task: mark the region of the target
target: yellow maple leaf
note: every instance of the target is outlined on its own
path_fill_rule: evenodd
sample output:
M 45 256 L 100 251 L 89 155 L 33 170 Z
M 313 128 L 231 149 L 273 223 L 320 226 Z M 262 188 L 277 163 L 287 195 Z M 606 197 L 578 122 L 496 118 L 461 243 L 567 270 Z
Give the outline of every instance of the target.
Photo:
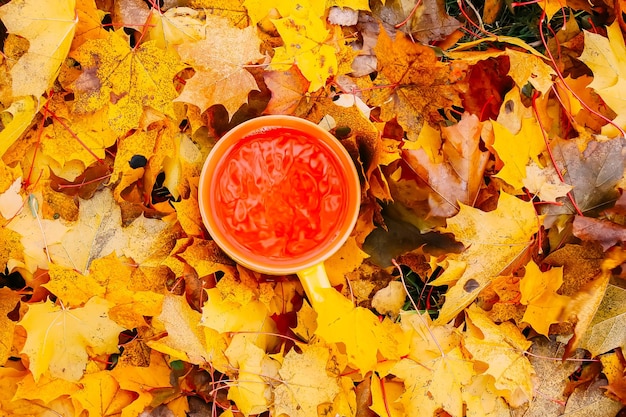
M 270 350 L 276 345 L 276 338 L 268 335 L 277 332 L 276 324 L 269 316 L 269 312 L 266 306 L 261 302 L 254 299 L 244 303 L 240 303 L 234 300 L 230 300 L 223 296 L 219 288 L 213 288 L 206 291 L 208 298 L 202 309 L 202 316 L 199 324 L 206 327 L 213 329 L 221 333 L 235 332 L 241 332 L 253 343 L 263 349 Z
M 191 65 L 196 71 L 195 75 L 187 81 L 182 93 L 175 101 L 190 103 L 199 107 L 202 112 L 211 106 L 217 104 L 223 104 L 230 116 L 243 104 L 247 102 L 249 92 L 259 89 L 252 74 L 246 70 L 245 66 L 263 59 L 264 55 L 259 52 L 261 42 L 254 27 L 248 27 L 244 29 L 233 28 L 226 19 L 213 16 L 207 16 L 206 39 L 200 41 L 184 43 L 178 47 L 178 52 L 182 60 Z
M 282 383 L 274 389 L 274 403 L 276 415 L 287 415 L 291 417 L 308 417 L 318 415 L 318 405 L 332 402 L 341 389 L 339 382 L 339 376 L 327 372 L 328 363 L 331 356 L 328 348 L 321 346 L 299 345 L 302 353 L 297 353 L 295 349 L 290 350 L 285 356 L 279 372 Z
M 279 362 L 270 358 L 263 349 L 246 338 L 234 338 L 224 354 L 229 358 L 231 365 L 237 369 L 237 383 L 228 390 L 228 398 L 236 403 L 239 410 L 246 416 L 253 414 L 256 415 L 268 410 L 272 396 L 269 381 L 278 379 Z
M 92 297 L 83 307 L 74 309 L 63 309 L 49 301 L 42 303 L 29 305 L 29 309 L 19 323 L 27 332 L 26 342 L 21 352 L 27 356 L 29 361 L 29 368 L 36 382 L 49 369 L 51 376 L 65 379 L 71 381 L 78 381 L 82 377 L 89 358 L 89 354 L 109 354 L 118 352 L 118 337 L 123 328 L 110 320 L 108 314 L 111 304 L 102 298 Z
M 452 319 L 464 308 L 469 305 L 492 280 L 503 273 L 532 243 L 532 238 L 538 229 L 538 220 L 532 202 L 525 202 L 501 191 L 496 211 L 486 212 L 462 204 L 458 214 L 447 220 L 447 227 L 441 231 L 454 233 L 455 238 L 464 244 L 465 250 L 459 255 L 450 257 L 466 264 L 464 269 L 455 268 L 452 275 L 445 272 L 429 284 L 434 285 L 454 285 L 446 292 L 446 300 L 440 312 L 437 323 L 445 323 Z
M 523 318 L 523 321 L 530 324 L 536 331 L 548 337 L 550 324 L 559 322 L 559 317 L 564 307 L 571 301 L 570 297 L 558 294 L 556 291 L 560 288 L 563 283 L 563 269 L 555 267 L 543 273 L 532 260 L 527 264 L 524 277 L 520 280 L 521 304 L 527 305 Z
M 193 42 L 205 39 L 205 34 L 206 20 L 205 22 L 206 11 L 198 10 L 186 7 L 172 7 L 162 13 L 158 8 L 152 8 L 149 22 L 145 23 L 150 26 L 147 35 L 147 40 L 155 40 L 160 48 L 168 49 L 172 49 L 179 45 L 189 42 Z
M 90 299 L 94 296 L 103 297 L 106 290 L 94 278 L 89 275 L 83 275 L 72 269 L 54 264 L 50 264 L 49 271 L 50 281 L 42 285 L 61 300 L 66 307 L 76 307 L 84 305 Z
M 626 128 L 626 101 L 623 93 L 626 89 L 626 48 L 619 22 L 615 22 L 607 28 L 608 38 L 592 32 L 584 31 L 584 49 L 579 59 L 585 63 L 593 72 L 594 76 L 589 86 L 595 90 L 605 102 L 618 116 L 612 122 L 623 129 Z M 613 125 L 605 125 L 602 130 L 603 135 L 614 137 L 619 133 Z
M 364 374 L 373 369 L 377 362 L 377 353 L 379 343 L 384 340 L 377 318 L 372 311 L 361 307 L 354 307 L 352 303 L 333 288 L 319 289 L 324 295 L 322 302 L 314 305 L 318 316 L 318 326 L 315 333 L 329 343 L 345 343 L 350 364 Z
M 97 157 L 101 160 L 105 158 L 105 150 L 115 144 L 116 136 L 110 127 L 106 108 L 98 110 L 93 113 L 76 117 L 71 112 L 68 105 L 61 96 L 56 96 L 48 102 L 47 109 L 56 115 L 52 123 L 44 128 L 41 138 L 41 146 L 43 153 L 59 163 L 62 168 L 68 161 L 79 160 L 86 167 L 95 162 Z
M 9 32 L 26 38 L 29 42 L 29 49 L 11 69 L 13 95 L 17 97 L 31 95 L 37 97 L 41 96 L 53 82 L 57 75 L 60 67 L 69 52 L 77 21 L 75 8 L 76 0 L 68 0 L 58 1 L 52 4 L 45 0 L 14 0 L 0 8 L 0 17 Z
M 135 400 L 135 393 L 127 390 L 121 389 L 117 380 L 107 371 L 98 372 L 86 374 L 80 381 L 81 389 L 71 394 L 71 397 L 77 406 L 76 413 L 80 414 L 83 410 L 87 411 L 89 416 L 102 417 L 118 415 Z
M 437 410 L 442 409 L 454 417 L 463 417 L 463 404 L 461 387 L 469 383 L 474 372 L 472 362 L 463 357 L 461 348 L 457 346 L 434 359 L 415 361 L 411 359 L 402 359 L 389 371 L 405 382 L 405 391 L 400 398 L 408 416 L 414 417 L 427 416 L 433 416 Z
M 540 167 L 533 161 L 526 166 L 526 177 L 522 181 L 525 188 L 532 194 L 537 196 L 542 200 L 548 202 L 555 202 L 557 198 L 566 196 L 572 189 L 573 187 L 561 181 L 554 167 L 550 165 L 544 168 Z
M 134 417 L 141 414 L 145 408 L 149 406 L 156 396 L 155 391 L 159 389 L 165 389 L 171 387 L 170 375 L 172 371 L 163 355 L 152 349 L 149 359 L 149 366 L 135 366 L 124 363 L 118 363 L 110 373 L 118 383 L 121 389 L 135 393 L 139 396 L 130 404 L 125 407 L 122 411 L 122 417 Z
M 497 325 L 478 307 L 472 306 L 466 310 L 468 323 L 468 334 L 463 340 L 463 346 L 471 354 L 474 361 L 483 363 L 478 369 L 486 367 L 485 373 L 495 378 L 495 387 L 500 395 L 513 407 L 518 407 L 532 399 L 533 395 L 533 384 L 532 377 L 534 373 L 532 366 L 524 353 L 529 348 L 531 344 L 514 324 L 507 322 Z
M 69 225 L 69 230 L 64 234 L 60 244 L 51 246 L 48 241 L 50 257 L 59 265 L 73 268 L 86 275 L 92 261 L 115 252 L 119 256 L 123 255 L 133 259 L 136 264 L 149 265 L 157 264 L 168 255 L 171 248 L 174 244 L 173 237 L 169 232 L 168 223 L 157 219 L 147 219 L 141 215 L 126 227 L 122 227 L 120 207 L 116 204 L 110 190 L 106 188 L 87 200 L 80 200 L 79 215 L 77 221 Z
M 327 27 L 324 20 L 312 13 L 302 16 L 290 16 L 272 20 L 284 42 L 284 46 L 275 48 L 275 53 L 271 63 L 270 69 L 280 71 L 287 71 L 295 63 L 304 77 L 310 82 L 309 87 L 310 92 L 318 90 L 325 85 L 327 79 L 336 74 L 338 69 L 337 48 L 328 43 L 331 32 Z
M 161 339 L 149 341 L 148 346 L 177 359 L 196 364 L 202 364 L 209 362 L 218 369 L 227 369 L 228 361 L 223 355 L 227 344 L 225 338 L 214 331 L 210 333 L 204 332 L 202 328 L 198 326 L 202 315 L 191 308 L 183 297 L 168 295 L 163 298 L 163 306 L 160 315 L 153 320 L 155 324 L 161 327 L 167 332 L 167 336 Z
M 515 188 L 515 190 L 520 190 L 523 186 L 523 181 L 526 177 L 526 166 L 531 158 L 538 164 L 538 155 L 545 150 L 546 147 L 541 128 L 535 118 L 523 118 L 521 124 L 521 129 L 515 135 L 499 123 L 495 121 L 491 121 L 495 136 L 495 141 L 492 146 L 496 151 L 498 156 L 504 165 L 495 176 L 502 179 Z
M 173 53 L 160 48 L 152 41 L 143 43 L 132 49 L 125 39 L 123 32 L 109 32 L 107 39 L 88 40 L 72 53 L 72 57 L 81 64 L 82 72 L 70 86 L 75 95 L 74 109 L 77 114 L 90 113 L 107 106 L 110 128 L 119 135 L 124 134 L 130 129 L 137 128 L 145 107 L 150 107 L 168 116 L 174 117 L 173 99 L 177 96 L 172 79 L 182 68 L 179 58 Z

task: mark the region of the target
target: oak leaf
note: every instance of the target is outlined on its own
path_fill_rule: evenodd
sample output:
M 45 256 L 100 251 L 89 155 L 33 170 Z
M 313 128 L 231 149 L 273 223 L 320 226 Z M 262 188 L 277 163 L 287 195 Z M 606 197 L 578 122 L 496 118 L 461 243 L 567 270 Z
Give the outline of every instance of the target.
M 173 84 L 173 78 L 182 68 L 179 58 L 173 53 L 159 48 L 154 41 L 145 42 L 131 49 L 121 32 L 109 32 L 107 39 L 88 40 L 72 53 L 72 57 L 81 64 L 82 71 L 78 78 L 69 86 L 75 94 L 74 111 L 78 114 L 89 114 L 103 107 L 108 108 L 108 116 L 111 129 L 119 135 L 123 134 L 132 129 L 137 128 L 145 107 L 150 107 L 168 116 L 174 117 L 174 108 L 172 100 L 178 95 Z
M 524 277 L 520 280 L 521 304 L 527 305 L 522 321 L 530 324 L 538 333 L 549 336 L 549 328 L 551 324 L 559 322 L 559 318 L 562 310 L 571 299 L 567 296 L 556 293 L 563 283 L 563 272 L 562 268 L 553 268 L 543 273 L 536 264 L 531 260 L 526 266 Z
M 496 211 L 486 212 L 462 204 L 458 214 L 447 220 L 447 227 L 442 229 L 443 232 L 453 233 L 456 239 L 464 244 L 465 250 L 458 256 L 448 256 L 451 258 L 464 263 L 465 267 L 461 272 L 456 268 L 450 273 L 445 272 L 429 284 L 434 286 L 455 284 L 446 292 L 446 300 L 440 312 L 437 322 L 444 323 L 455 317 L 464 307 L 468 306 L 493 279 L 500 275 L 526 251 L 532 242 L 532 238 L 538 229 L 538 222 L 532 202 L 525 202 L 501 191 Z
M 65 0 L 56 2 L 52 4 L 44 0 L 21 0 L 9 2 L 0 8 L 0 17 L 9 32 L 26 38 L 29 42 L 29 49 L 17 62 L 11 69 L 13 95 L 17 97 L 31 95 L 38 98 L 50 87 L 57 75 L 60 67 L 69 52 L 77 22 L 76 7 L 76 0 Z
M 178 47 L 178 52 L 182 60 L 192 66 L 196 72 L 194 76 L 186 82 L 184 89 L 175 101 L 190 103 L 199 107 L 202 113 L 211 106 L 217 104 L 223 104 L 231 118 L 236 110 L 248 100 L 248 92 L 259 89 L 252 74 L 246 70 L 245 65 L 254 64 L 265 57 L 259 51 L 261 42 L 254 27 L 248 27 L 244 29 L 233 28 L 226 19 L 207 15 L 206 38 L 196 42 L 186 42 Z
M 74 309 L 63 309 L 48 301 L 43 303 L 31 304 L 27 312 L 19 323 L 27 332 L 26 342 L 21 352 L 29 358 L 29 368 L 36 382 L 49 369 L 51 376 L 65 379 L 71 381 L 77 381 L 81 379 L 89 358 L 89 354 L 95 355 L 116 353 L 118 349 L 118 337 L 123 328 L 109 319 L 108 312 L 112 304 L 99 297 L 93 297 L 82 307 Z

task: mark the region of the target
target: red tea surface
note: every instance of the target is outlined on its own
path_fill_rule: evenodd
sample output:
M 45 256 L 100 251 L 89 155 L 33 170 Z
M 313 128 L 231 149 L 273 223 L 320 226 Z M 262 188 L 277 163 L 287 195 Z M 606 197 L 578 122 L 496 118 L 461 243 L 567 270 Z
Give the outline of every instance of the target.
M 211 193 L 214 202 L 212 209 L 221 221 L 222 233 L 232 242 L 259 256 L 277 259 L 289 259 L 305 255 L 339 234 L 338 227 L 345 218 L 347 209 L 347 195 L 345 174 L 340 164 L 330 150 L 319 140 L 300 131 L 289 128 L 273 128 L 243 137 L 226 155 L 216 171 L 218 178 Z

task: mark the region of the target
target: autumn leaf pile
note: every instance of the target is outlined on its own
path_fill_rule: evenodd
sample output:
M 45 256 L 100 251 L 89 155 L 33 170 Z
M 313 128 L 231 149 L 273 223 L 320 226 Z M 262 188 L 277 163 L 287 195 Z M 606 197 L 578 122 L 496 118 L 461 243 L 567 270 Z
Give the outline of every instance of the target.
M 139 0 L 11 0 L 0 7 L 0 19 L 6 28 L 0 62 L 0 416 L 6 416 L 360 416 L 613 416 L 626 404 L 626 287 L 625 283 L 626 189 L 626 51 L 621 3 L 543 0 L 529 6 L 487 0 L 480 8 L 461 0 L 458 18 L 449 15 L 443 1 L 357 0 L 205 0 L 146 2 Z M 224 132 L 243 121 L 265 114 L 291 114 L 318 123 L 332 132 L 351 154 L 360 176 L 363 196 L 357 225 L 350 239 L 325 265 L 333 286 L 313 310 L 296 276 L 265 276 L 237 265 L 216 246 L 202 224 L 197 202 L 199 173 L 207 153 Z M 499 6 L 521 13 L 539 10 L 537 43 L 485 29 L 497 20 Z

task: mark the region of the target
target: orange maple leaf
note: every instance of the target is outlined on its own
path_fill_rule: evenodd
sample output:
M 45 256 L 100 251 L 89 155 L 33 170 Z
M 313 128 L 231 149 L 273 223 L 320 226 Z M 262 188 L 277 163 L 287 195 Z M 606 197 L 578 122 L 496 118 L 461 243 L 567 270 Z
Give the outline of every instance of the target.
M 190 103 L 199 107 L 202 112 L 211 106 L 217 104 L 223 104 L 230 116 L 243 104 L 247 102 L 249 92 L 258 89 L 254 76 L 246 70 L 246 64 L 255 63 L 265 57 L 258 51 L 261 43 L 254 27 L 239 29 L 231 26 L 228 20 L 213 16 L 207 16 L 206 39 L 200 41 L 181 44 L 178 50 L 181 59 L 189 64 L 195 69 L 196 73 L 192 78 L 187 81 L 182 93 L 175 101 Z

